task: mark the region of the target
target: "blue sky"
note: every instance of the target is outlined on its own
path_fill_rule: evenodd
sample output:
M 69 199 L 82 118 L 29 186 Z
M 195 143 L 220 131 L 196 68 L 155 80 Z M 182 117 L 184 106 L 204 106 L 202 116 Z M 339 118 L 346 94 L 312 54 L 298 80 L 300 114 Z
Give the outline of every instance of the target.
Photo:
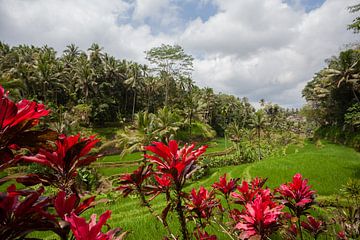
M 286 0 L 287 3 L 293 6 L 295 5 L 299 5 L 304 8 L 306 12 L 308 12 L 315 9 L 320 7 L 325 1 L 326 0 Z
M 146 63 L 144 51 L 162 44 L 179 44 L 190 54 L 194 56 L 194 66 L 193 79 L 199 86 L 212 88 L 217 92 L 223 92 L 247 98 L 254 103 L 258 102 L 261 98 L 288 107 L 300 107 L 305 103 L 300 94 L 302 89 L 315 73 L 325 66 L 324 60 L 338 53 L 346 44 L 358 41 L 358 36 L 347 30 L 347 26 L 355 16 L 348 13 L 347 7 L 358 2 L 357 0 L 105 0 L 34 0 L 30 1 L 16 0 L 0 0 L 0 40 L 13 45 L 21 44 L 50 45 L 60 52 L 71 42 L 86 50 L 94 41 L 102 46 L 108 53 L 117 57 Z
M 168 25 L 160 25 L 158 19 L 148 17 L 144 19 L 144 23 L 150 26 L 153 34 L 157 34 L 165 32 L 169 33 L 173 32 L 175 25 L 175 29 L 181 28 L 185 27 L 187 23 L 196 19 L 199 18 L 203 21 L 207 21 L 210 17 L 216 15 L 219 10 L 218 4 L 216 2 L 209 0 L 205 1 L 193 0 L 172 0 L 172 5 L 176 7 L 177 9 L 176 13 L 179 20 Z M 284 0 L 282 1 L 295 9 L 302 10 L 308 13 L 320 7 L 326 0 Z M 131 24 L 134 26 L 139 26 L 139 22 L 134 22 L 131 18 L 131 13 L 135 10 L 131 7 L 125 19 L 122 23 L 126 22 Z M 164 9 L 165 12 L 168 9 Z

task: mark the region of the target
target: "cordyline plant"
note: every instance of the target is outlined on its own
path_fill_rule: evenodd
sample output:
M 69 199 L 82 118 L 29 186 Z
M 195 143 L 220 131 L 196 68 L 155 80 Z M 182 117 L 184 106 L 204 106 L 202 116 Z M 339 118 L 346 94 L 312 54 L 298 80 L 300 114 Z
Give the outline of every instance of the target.
M 12 185 L 8 188 L 6 193 L 0 193 L 0 236 L 5 240 L 15 239 L 24 237 L 29 233 L 35 231 L 51 230 L 64 237 L 60 227 L 54 216 L 49 213 L 48 210 L 51 206 L 51 199 L 46 197 L 42 197 L 42 193 L 44 192 L 44 188 L 41 188 L 35 191 L 25 190 L 16 190 L 15 185 Z
M 77 191 L 75 183 L 78 168 L 87 166 L 99 157 L 95 155 L 92 156 L 87 153 L 100 141 L 93 136 L 86 138 L 81 138 L 79 134 L 72 136 L 67 136 L 62 134 L 55 143 L 56 147 L 56 150 L 40 149 L 38 154 L 31 156 L 23 156 L 22 160 L 26 162 L 35 163 L 42 165 L 48 168 L 50 170 L 40 174 L 30 174 L 24 177 L 17 178 L 17 181 L 27 186 L 35 185 L 41 183 L 46 186 L 51 185 L 62 190 L 70 193 L 72 192 L 76 193 Z
M 34 152 L 41 148 L 45 148 L 49 147 L 49 141 L 56 139 L 57 133 L 48 129 L 38 130 L 34 130 L 34 127 L 38 125 L 40 118 L 48 115 L 49 111 L 45 109 L 45 105 L 24 99 L 17 103 L 15 103 L 8 98 L 8 94 L 0 85 L 0 171 L 15 164 L 19 159 L 14 152 L 18 149 L 22 148 L 26 148 Z
M 139 195 L 143 205 L 144 205 L 157 217 L 167 230 L 169 237 L 177 239 L 168 226 L 166 219 L 169 211 L 174 211 L 177 213 L 183 239 L 190 239 L 190 235 L 187 228 L 187 218 L 184 204 L 187 199 L 187 195 L 183 190 L 185 184 L 187 180 L 194 171 L 196 166 L 196 162 L 200 155 L 206 151 L 207 145 L 196 149 L 194 143 L 190 146 L 186 145 L 180 149 L 176 140 L 171 140 L 168 145 L 161 142 L 153 142 L 152 145 L 145 147 L 146 151 L 153 153 L 153 155 L 145 155 L 145 165 L 141 166 L 131 174 L 125 174 L 120 177 L 120 187 L 117 189 L 122 191 L 125 196 L 134 191 Z M 157 215 L 152 209 L 149 202 L 159 194 L 162 193 L 166 196 L 167 204 L 162 212 L 161 216 Z M 151 195 L 150 199 L 144 198 L 148 195 Z
M 213 184 L 211 191 L 205 188 L 193 189 L 188 194 L 183 188 L 187 178 L 195 168 L 197 158 L 205 151 L 206 147 L 202 147 L 195 150 L 194 146 L 179 148 L 176 141 L 170 141 L 168 145 L 156 141 L 150 146 L 144 147 L 154 155 L 145 155 L 146 159 L 145 164 L 141 166 L 131 174 L 123 174 L 120 178 L 120 185 L 119 189 L 126 196 L 132 193 L 138 194 L 143 205 L 147 207 L 165 227 L 168 233 L 165 239 L 180 239 L 169 227 L 166 220 L 169 211 L 173 211 L 177 213 L 180 225 L 181 239 L 217 239 L 216 235 L 206 232 L 209 227 L 225 234 L 231 239 L 271 239 L 274 234 L 284 230 L 283 237 L 287 239 L 297 239 L 298 235 L 303 240 L 303 228 L 309 237 L 316 238 L 325 231 L 325 224 L 311 216 L 308 211 L 314 203 L 314 192 L 300 174 L 295 175 L 292 182 L 282 185 L 273 191 L 264 187 L 266 179 L 256 178 L 249 182 L 244 180 L 239 186 L 238 179 L 227 179 L 226 174 L 220 177 L 219 181 Z M 152 209 L 150 201 L 160 194 L 164 194 L 167 203 L 160 216 Z M 221 204 L 221 196 L 228 207 L 224 209 Z M 293 225 L 294 219 L 299 220 L 300 226 Z M 300 216 L 306 216 L 305 220 L 301 221 Z M 188 233 L 192 227 L 193 234 Z
M 301 223 L 301 216 L 311 214 L 307 211 L 311 208 L 311 206 L 315 204 L 315 191 L 311 190 L 311 186 L 307 184 L 309 183 L 307 179 L 303 179 L 302 175 L 298 173 L 294 175 L 292 182 L 287 183 L 280 186 L 277 190 L 280 194 L 280 199 L 281 203 L 288 207 L 290 211 L 297 223 L 298 230 L 300 235 L 300 238 L 303 239 L 303 235 Z
M 42 174 L 31 174 L 24 176 L 7 176 L 0 179 L 0 184 L 10 179 L 17 178 L 18 182 L 28 185 L 43 184 L 36 190 L 16 189 L 15 184 L 8 187 L 6 193 L 0 192 L 0 233 L 1 239 L 24 239 L 30 233 L 36 231 L 52 231 L 63 239 L 67 239 L 71 228 L 74 239 L 92 239 L 101 240 L 122 239 L 124 234 L 119 235 L 120 229 L 110 230 L 103 234 L 101 228 L 110 216 L 110 211 L 105 212 L 96 224 L 96 215 L 92 216 L 89 223 L 78 215 L 94 205 L 94 196 L 82 201 L 76 189 L 75 180 L 78 168 L 86 166 L 97 159 L 97 155 L 89 155 L 90 151 L 99 140 L 93 136 L 88 138 L 80 138 L 80 134 L 73 136 L 60 135 L 49 129 L 34 129 L 39 123 L 40 118 L 49 114 L 44 105 L 24 99 L 16 104 L 8 98 L 8 95 L 0 85 L 0 172 L 21 162 L 29 162 L 45 166 L 49 169 Z M 56 187 L 59 192 L 54 196 L 44 196 L 44 188 L 47 184 Z M 19 152 L 20 148 L 24 151 Z

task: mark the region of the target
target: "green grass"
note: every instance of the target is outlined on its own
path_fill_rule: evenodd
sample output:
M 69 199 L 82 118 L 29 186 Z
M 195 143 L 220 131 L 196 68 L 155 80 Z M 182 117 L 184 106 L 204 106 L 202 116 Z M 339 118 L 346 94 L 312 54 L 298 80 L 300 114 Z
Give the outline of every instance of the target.
M 209 145 L 208 146 L 206 153 L 218 152 L 223 151 L 228 148 L 232 146 L 231 142 L 228 139 L 225 143 L 225 139 L 223 138 L 217 138 L 209 142 L 203 143 L 205 144 Z M 202 143 L 201 145 L 203 145 Z
M 142 158 L 144 153 L 140 152 L 135 152 L 133 153 L 125 155 L 123 158 L 120 158 L 120 154 L 111 155 L 101 158 L 96 162 L 125 162 L 138 160 Z M 196 145 L 203 145 L 207 144 L 208 148 L 206 152 L 209 153 L 223 151 L 227 148 L 231 146 L 231 144 L 228 140 L 226 144 L 224 138 L 217 138 L 213 140 L 205 143 L 200 143 Z
M 133 153 L 125 155 L 123 158 L 120 158 L 120 154 L 118 154 L 106 156 L 102 158 L 97 160 L 97 162 L 122 162 L 135 161 L 141 159 L 143 157 L 143 153 L 141 152 L 135 152 Z
M 124 167 L 120 167 L 122 168 L 116 167 L 109 167 L 99 168 L 98 171 L 100 173 L 104 176 L 110 176 L 123 173 L 128 173 L 133 171 L 137 168 L 139 168 L 136 166 L 128 166 Z
M 350 178 L 360 178 L 360 153 L 356 152 L 352 149 L 343 146 L 325 143 L 323 148 L 316 148 L 312 143 L 305 143 L 304 147 L 298 147 L 294 146 L 288 149 L 287 155 L 283 156 L 272 157 L 259 162 L 237 166 L 230 166 L 216 169 L 212 169 L 210 176 L 195 182 L 189 184 L 186 188 L 187 190 L 202 185 L 208 187 L 222 175 L 226 173 L 232 177 L 238 177 L 248 179 L 256 176 L 269 177 L 267 184 L 271 187 L 276 187 L 285 182 L 291 181 L 292 176 L 298 172 L 307 178 L 321 197 L 332 197 L 336 195 L 343 184 Z M 147 210 L 139 205 L 138 199 L 125 198 L 120 198 L 110 204 L 102 204 L 93 209 L 89 210 L 84 216 L 88 217 L 92 213 L 100 214 L 109 208 L 112 212 L 112 218 L 109 222 L 112 227 L 121 227 L 130 232 L 128 239 L 160 239 L 165 233 L 163 229 L 160 225 L 147 211 Z M 156 211 L 160 213 L 164 205 L 163 199 L 159 196 L 153 203 Z M 170 215 L 169 223 L 176 228 L 177 222 L 174 215 Z M 124 170 L 107 169 L 104 173 L 109 174 Z M 34 235 L 43 239 L 46 233 Z M 228 238 L 220 236 L 220 240 Z M 53 235 L 47 239 L 54 239 Z M 125 170 L 132 170 L 129 167 Z
M 344 146 L 326 143 L 324 147 L 320 149 L 316 148 L 312 143 L 305 143 L 304 147 L 293 147 L 288 150 L 291 152 L 284 156 L 275 156 L 258 162 L 236 166 L 230 166 L 212 170 L 211 176 L 196 183 L 195 186 L 204 185 L 208 185 L 217 180 L 220 175 L 226 173 L 232 177 L 238 177 L 248 179 L 258 176 L 264 178 L 268 178 L 267 185 L 272 188 L 277 187 L 282 183 L 291 181 L 293 175 L 300 172 L 304 177 L 309 179 L 309 182 L 318 193 L 320 195 L 328 195 L 337 194 L 342 185 L 350 178 L 360 178 L 360 154 L 353 149 Z

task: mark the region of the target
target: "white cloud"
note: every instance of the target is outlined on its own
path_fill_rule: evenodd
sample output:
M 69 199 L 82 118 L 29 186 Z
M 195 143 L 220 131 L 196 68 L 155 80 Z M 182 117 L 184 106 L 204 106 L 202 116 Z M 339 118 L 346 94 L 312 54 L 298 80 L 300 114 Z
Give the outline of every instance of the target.
M 134 9 L 132 17 L 134 21 L 144 22 L 148 19 L 154 22 L 157 22 L 159 26 L 169 26 L 172 24 L 178 23 L 178 8 L 176 5 L 172 4 L 170 0 L 136 0 Z
M 183 43 L 186 47 L 197 51 L 202 50 L 202 58 L 195 61 L 195 79 L 203 86 L 213 87 L 219 91 L 232 93 L 241 96 L 246 96 L 253 101 L 257 101 L 262 98 L 289 106 L 300 106 L 302 102 L 301 91 L 307 81 L 319 70 L 324 66 L 324 59 L 336 54 L 343 45 L 355 41 L 356 36 L 346 30 L 346 26 L 354 16 L 349 15 L 346 7 L 354 3 L 354 1 L 335 0 L 328 0 L 319 8 L 308 13 L 301 10 L 290 8 L 279 0 L 262 1 L 258 0 L 247 0 L 237 1 L 232 6 L 229 0 L 219 1 L 219 5 L 222 11 L 205 22 L 198 20 L 192 22 L 182 36 Z M 260 16 L 258 20 L 255 16 Z
M 288 106 L 298 106 L 302 103 L 301 90 L 314 73 L 324 66 L 324 59 L 336 54 L 343 45 L 355 41 L 356 36 L 346 30 L 346 26 L 355 17 L 347 12 L 347 6 L 354 4 L 356 0 L 328 0 L 319 8 L 307 13 L 296 4 L 291 7 L 281 0 L 202 0 L 203 5 L 211 2 L 217 6 L 219 11 L 205 22 L 199 18 L 186 23 L 184 19 L 180 19 L 178 0 L 109 0 L 105 1 L 99 0 L 35 0 L 31 1 L 13 0 L 0 0 L 0 40 L 14 45 L 21 44 L 50 45 L 61 51 L 68 43 L 75 43 L 82 49 L 86 49 L 94 42 L 99 43 L 107 52 L 118 57 L 144 62 L 144 51 L 164 43 L 178 43 L 195 56 L 195 65 L 194 80 L 202 86 L 208 86 L 220 91 L 248 97 L 252 101 L 257 101 L 261 98 Z M 153 31 L 156 26 L 158 31 Z
M 135 27 L 130 24 L 119 24 L 120 19 L 128 15 L 128 11 L 133 6 L 125 1 L 117 0 L 110 0 L 106 1 L 98 0 L 81 0 L 77 1 L 65 0 L 55 0 L 51 1 L 45 0 L 23 1 L 16 0 L 12 1 L 0 0 L 0 40 L 12 44 L 27 44 L 42 45 L 47 44 L 60 51 L 70 43 L 75 43 L 82 49 L 87 49 L 93 42 L 97 42 L 112 54 L 118 57 L 144 61 L 144 50 L 160 44 L 169 41 L 167 36 L 160 34 L 155 37 L 151 34 L 151 30 L 150 26 L 142 24 Z

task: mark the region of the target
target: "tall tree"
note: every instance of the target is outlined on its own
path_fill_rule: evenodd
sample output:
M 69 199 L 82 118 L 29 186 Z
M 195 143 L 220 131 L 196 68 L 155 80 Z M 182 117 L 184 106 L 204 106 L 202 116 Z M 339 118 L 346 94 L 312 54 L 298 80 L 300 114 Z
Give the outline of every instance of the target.
M 178 45 L 167 45 L 163 44 L 159 47 L 155 47 L 146 52 L 146 58 L 152 66 L 152 70 L 155 71 L 157 75 L 161 77 L 165 84 L 165 101 L 164 105 L 168 107 L 170 95 L 170 86 L 172 81 L 177 81 L 184 76 L 189 78 L 193 70 L 193 56 L 186 54 L 182 47 Z
M 265 129 L 267 125 L 267 122 L 265 114 L 263 110 L 261 109 L 257 111 L 256 111 L 254 115 L 253 116 L 253 120 L 251 124 L 251 125 L 255 131 L 257 137 L 258 147 L 258 159 L 260 160 L 262 159 L 261 148 L 261 134 Z

